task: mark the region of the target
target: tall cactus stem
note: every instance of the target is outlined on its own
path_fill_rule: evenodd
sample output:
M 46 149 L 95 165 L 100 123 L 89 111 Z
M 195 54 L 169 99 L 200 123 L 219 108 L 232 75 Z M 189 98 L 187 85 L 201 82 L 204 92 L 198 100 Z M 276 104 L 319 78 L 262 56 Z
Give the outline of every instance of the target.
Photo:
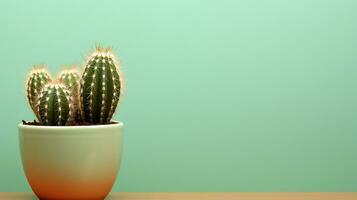
M 82 113 L 82 115 L 85 121 L 94 124 L 104 124 L 109 123 L 116 108 L 122 92 L 123 81 L 122 80 L 122 75 L 119 70 L 119 65 L 111 49 L 105 48 L 97 47 L 94 53 L 90 55 L 86 63 L 80 86 L 80 98 Z

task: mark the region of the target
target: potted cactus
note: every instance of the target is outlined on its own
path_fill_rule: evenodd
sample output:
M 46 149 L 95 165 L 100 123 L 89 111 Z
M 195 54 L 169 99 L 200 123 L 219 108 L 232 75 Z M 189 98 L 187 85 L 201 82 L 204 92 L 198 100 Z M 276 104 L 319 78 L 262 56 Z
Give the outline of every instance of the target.
M 111 49 L 107 48 L 97 47 L 93 53 L 87 58 L 81 75 L 75 68 L 63 70 L 55 80 L 43 66 L 39 66 L 33 69 L 29 75 L 26 88 L 28 102 L 37 119 L 30 122 L 24 121 L 19 126 L 19 136 L 22 162 L 27 179 L 34 193 L 41 199 L 81 200 L 98 199 L 104 199 L 109 193 L 115 180 L 120 165 L 122 148 L 122 133 L 123 123 L 111 120 L 122 94 L 123 83 L 122 75 L 119 69 L 119 65 Z

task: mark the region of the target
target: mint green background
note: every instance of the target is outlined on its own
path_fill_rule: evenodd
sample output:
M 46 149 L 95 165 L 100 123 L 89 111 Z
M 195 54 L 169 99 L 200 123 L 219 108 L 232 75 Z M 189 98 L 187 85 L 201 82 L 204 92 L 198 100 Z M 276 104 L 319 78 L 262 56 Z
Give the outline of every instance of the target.
M 115 118 L 125 122 L 125 141 L 124 156 L 119 178 L 114 188 L 115 191 L 357 191 L 357 1 L 353 0 L 247 0 L 243 1 L 233 0 L 169 0 L 81 1 L 77 0 L 39 1 L 0 1 L 1 102 L 0 107 L 0 191 L 30 191 L 23 173 L 19 155 L 17 125 L 23 119 L 34 119 L 25 99 L 24 86 L 25 77 L 32 63 L 46 63 L 53 74 L 57 73 L 61 64 L 80 63 L 96 42 L 113 46 L 121 59 L 127 82 L 127 92 Z

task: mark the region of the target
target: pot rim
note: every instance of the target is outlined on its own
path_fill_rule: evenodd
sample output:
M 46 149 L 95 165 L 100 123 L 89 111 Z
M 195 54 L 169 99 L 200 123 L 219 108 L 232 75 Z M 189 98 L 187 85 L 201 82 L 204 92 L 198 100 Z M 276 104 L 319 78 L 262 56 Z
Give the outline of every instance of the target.
M 21 122 L 18 126 L 18 128 L 23 129 L 28 129 L 44 130 L 65 130 L 74 129 L 78 130 L 83 129 L 91 129 L 106 128 L 117 127 L 122 128 L 123 126 L 123 122 L 113 120 L 114 123 L 108 124 L 87 125 L 66 126 L 54 126 L 36 125 L 26 125 Z

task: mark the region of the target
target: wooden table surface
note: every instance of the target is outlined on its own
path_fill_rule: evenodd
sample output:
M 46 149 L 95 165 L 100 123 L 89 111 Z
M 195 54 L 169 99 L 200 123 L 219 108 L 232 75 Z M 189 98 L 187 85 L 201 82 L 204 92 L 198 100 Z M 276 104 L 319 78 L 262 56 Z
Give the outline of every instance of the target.
M 106 200 L 357 200 L 357 192 L 355 193 L 113 193 L 106 198 Z M 38 200 L 32 193 L 8 193 L 0 193 L 0 200 Z

